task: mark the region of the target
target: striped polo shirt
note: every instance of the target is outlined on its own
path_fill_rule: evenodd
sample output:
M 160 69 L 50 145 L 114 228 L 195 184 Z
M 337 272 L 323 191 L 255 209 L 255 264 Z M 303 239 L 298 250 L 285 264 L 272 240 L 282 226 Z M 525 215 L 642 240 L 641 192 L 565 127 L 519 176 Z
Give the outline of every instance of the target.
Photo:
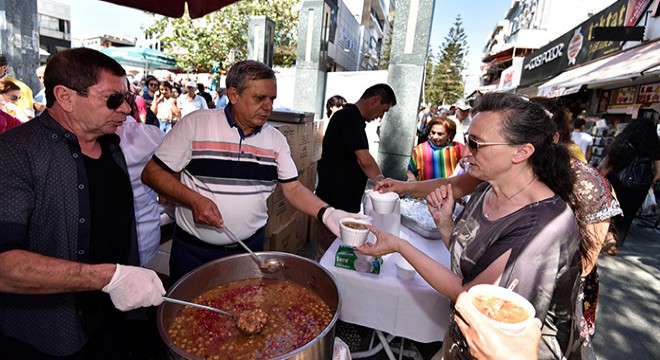
M 289 182 L 297 179 L 298 173 L 291 156 L 289 147 L 284 136 L 272 126 L 266 124 L 247 137 L 232 118 L 228 107 L 224 109 L 198 110 L 185 117 L 172 128 L 154 154 L 154 160 L 168 172 L 181 172 L 181 182 L 185 185 L 215 202 L 219 209 L 225 225 L 239 238 L 246 239 L 267 223 L 267 198 L 274 192 L 277 182 Z M 200 239 L 213 244 L 224 245 L 233 243 L 222 229 L 194 223 L 192 211 L 190 208 L 177 204 L 175 215 L 177 226 Z

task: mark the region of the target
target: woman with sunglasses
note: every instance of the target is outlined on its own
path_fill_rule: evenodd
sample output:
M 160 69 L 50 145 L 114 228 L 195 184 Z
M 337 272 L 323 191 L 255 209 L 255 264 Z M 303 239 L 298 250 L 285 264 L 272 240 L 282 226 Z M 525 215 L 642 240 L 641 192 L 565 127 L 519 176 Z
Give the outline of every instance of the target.
M 23 123 L 29 121 L 29 117 L 25 113 L 18 105 L 18 102 L 21 98 L 20 87 L 12 81 L 6 80 L 1 82 L 0 83 L 0 104 L 2 107 L 2 111 L 18 119 Z
M 546 111 L 540 106 L 516 95 L 503 93 L 492 93 L 481 96 L 467 136 L 463 156 L 469 164 L 468 172 L 471 176 L 483 181 L 476 189 L 462 214 L 454 224 L 452 217 L 454 199 L 451 185 L 441 186 L 426 196 L 429 210 L 451 255 L 451 269 L 445 268 L 401 238 L 371 227 L 377 238 L 376 244 L 367 244 L 357 249 L 363 253 L 378 256 L 397 251 L 415 267 L 422 277 L 439 292 L 455 302 L 459 294 L 476 284 L 489 283 L 506 287 L 517 278 L 518 282 L 515 291 L 530 301 L 535 307 L 536 317 L 543 322 L 542 339 L 539 349 L 539 359 L 579 358 L 580 354 L 574 317 L 580 276 L 579 227 L 568 204 L 574 181 L 569 162 L 570 156 L 566 147 L 553 141 L 555 127 Z M 459 329 L 452 319 L 439 355 L 444 359 L 473 359 Z
M 156 93 L 156 97 L 151 106 L 151 110 L 156 116 L 158 120 L 160 129 L 166 133 L 172 128 L 172 126 L 180 116 L 180 111 L 177 106 L 176 101 L 171 95 L 173 86 L 168 81 L 163 81 L 160 86 L 160 90 Z

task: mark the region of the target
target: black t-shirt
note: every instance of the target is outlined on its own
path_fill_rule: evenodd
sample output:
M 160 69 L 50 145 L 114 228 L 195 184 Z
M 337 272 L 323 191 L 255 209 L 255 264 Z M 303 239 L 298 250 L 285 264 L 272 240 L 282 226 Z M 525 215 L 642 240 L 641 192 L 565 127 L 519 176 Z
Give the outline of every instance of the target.
M 129 252 L 131 237 L 132 196 L 132 192 L 129 178 L 124 172 L 113 160 L 110 150 L 104 145 L 100 159 L 94 159 L 84 156 L 85 167 L 88 179 L 91 221 L 89 263 L 125 263 Z
M 369 149 L 368 140 L 365 130 L 366 122 L 355 105 L 347 104 L 343 109 L 335 113 L 330 120 L 323 141 L 322 155 L 318 165 L 318 173 L 319 181 L 316 191 L 317 196 L 334 207 L 348 212 L 359 212 L 362 196 L 368 179 L 357 162 L 355 151 Z

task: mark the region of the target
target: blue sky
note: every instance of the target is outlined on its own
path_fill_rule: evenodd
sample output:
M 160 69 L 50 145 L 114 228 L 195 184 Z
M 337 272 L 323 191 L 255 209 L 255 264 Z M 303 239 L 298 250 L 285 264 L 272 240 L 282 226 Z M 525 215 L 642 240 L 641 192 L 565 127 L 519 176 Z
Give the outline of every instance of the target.
M 435 53 L 442 43 L 457 15 L 461 15 L 469 47 L 467 59 L 470 74 L 466 80 L 468 87 L 472 85 L 476 78 L 475 74 L 478 70 L 486 38 L 497 22 L 503 18 L 505 12 L 511 4 L 511 0 L 436 0 L 431 34 L 430 45 Z M 124 34 L 134 37 L 139 37 L 145 24 L 146 18 L 143 12 L 101 1 L 79 0 L 55 0 L 71 6 L 72 25 L 72 35 L 74 39 L 100 33 L 113 33 Z M 473 89 L 465 89 L 469 92 Z

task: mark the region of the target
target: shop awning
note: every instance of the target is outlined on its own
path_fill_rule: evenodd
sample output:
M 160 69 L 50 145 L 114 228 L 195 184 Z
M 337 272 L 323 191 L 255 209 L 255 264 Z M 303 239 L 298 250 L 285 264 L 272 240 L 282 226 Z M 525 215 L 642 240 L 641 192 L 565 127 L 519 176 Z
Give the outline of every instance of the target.
M 587 73 L 563 84 L 565 86 L 587 85 L 591 88 L 596 88 L 612 84 L 618 81 L 626 81 L 635 79 L 641 76 L 646 76 L 648 70 L 657 67 L 660 63 L 660 41 L 654 41 L 654 42 L 631 48 L 612 57 L 606 63 Z
M 554 97 L 566 95 L 579 91 L 581 86 L 586 85 L 590 88 L 597 88 L 615 84 L 622 81 L 629 81 L 641 77 L 660 73 L 660 41 L 655 41 L 650 43 L 644 44 L 613 55 L 564 72 L 539 86 L 538 96 Z
M 578 92 L 583 84 L 579 83 L 576 83 L 576 80 L 603 66 L 620 54 L 591 62 L 564 72 L 542 84 L 538 88 L 538 96 L 553 97 L 557 97 Z

